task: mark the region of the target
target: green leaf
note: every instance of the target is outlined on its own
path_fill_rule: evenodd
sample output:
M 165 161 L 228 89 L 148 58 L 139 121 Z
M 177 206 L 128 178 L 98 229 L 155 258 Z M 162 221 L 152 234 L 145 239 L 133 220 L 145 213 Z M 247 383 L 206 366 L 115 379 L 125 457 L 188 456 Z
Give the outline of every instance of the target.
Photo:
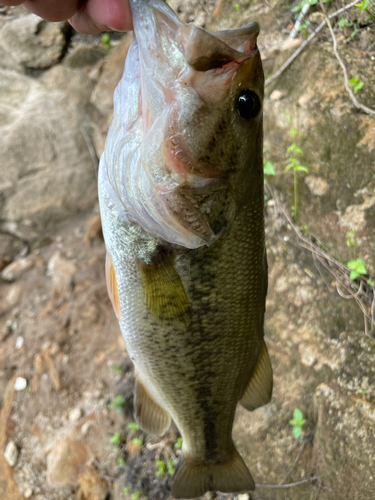
M 338 25 L 342 28 L 346 27 L 347 23 L 347 19 L 343 18 L 340 18 L 339 22 L 338 20 Z
M 301 165 L 299 165 L 295 167 L 295 170 L 298 172 L 304 172 L 308 173 L 309 171 L 310 170 L 306 167 Z
M 142 436 L 139 438 L 134 438 L 133 437 L 132 442 L 135 444 L 140 447 L 143 445 L 143 438 Z
M 373 280 L 369 279 L 368 281 L 367 279 L 367 284 L 371 286 L 375 286 L 375 284 Z
M 365 275 L 367 274 L 367 270 L 364 261 L 361 259 L 357 259 L 347 263 L 348 268 L 358 273 L 358 275 Z
M 182 447 L 183 441 L 182 437 L 179 437 L 176 442 L 174 446 L 175 449 L 181 449 Z
M 121 457 L 120 456 L 117 460 L 117 464 L 121 467 L 124 467 L 125 463 L 125 460 Z
M 120 432 L 116 431 L 112 436 L 109 441 L 110 443 L 115 444 L 119 444 L 121 441 L 121 436 Z
M 293 413 L 293 417 L 298 420 L 302 420 L 303 418 L 303 413 L 299 408 L 295 408 L 294 412 Z
M 267 161 L 266 162 L 264 165 L 264 174 L 267 175 L 275 175 L 276 172 L 272 163 L 273 162 Z
M 284 172 L 288 172 L 292 167 L 293 169 L 293 163 L 289 163 L 285 169 L 284 168 Z
M 128 423 L 127 427 L 129 427 L 127 428 L 133 431 L 135 431 L 139 430 L 139 425 L 136 423 Z
M 362 90 L 362 88 L 364 84 L 363 82 L 359 82 L 354 88 L 353 90 L 355 95 L 361 88 Z
M 302 432 L 302 427 L 298 426 L 295 426 L 293 429 L 293 435 L 295 439 L 299 438 Z
M 351 271 L 350 276 L 350 280 L 354 281 L 355 280 L 361 275 L 356 271 Z

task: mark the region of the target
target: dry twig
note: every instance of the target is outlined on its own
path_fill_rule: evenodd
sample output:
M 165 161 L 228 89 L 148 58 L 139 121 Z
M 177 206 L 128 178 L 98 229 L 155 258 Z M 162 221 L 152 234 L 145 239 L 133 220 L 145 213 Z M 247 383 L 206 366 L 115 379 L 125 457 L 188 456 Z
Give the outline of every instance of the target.
M 265 85 L 266 87 L 279 77 L 291 64 L 296 58 L 306 47 L 315 36 L 320 32 L 327 22 L 327 17 L 316 29 L 305 41 L 292 55 L 279 69 L 276 73 L 266 80 Z M 355 1 L 329 15 L 328 18 L 330 19 L 336 16 L 354 6 L 359 0 L 355 0 Z
M 355 106 L 363 111 L 368 114 L 375 115 L 375 111 L 362 104 L 357 100 L 353 91 L 350 86 L 347 72 L 346 67 L 338 52 L 337 47 L 337 41 L 333 30 L 332 25 L 326 12 L 323 4 L 321 0 L 319 0 L 320 5 L 322 10 L 326 17 L 326 21 L 328 25 L 332 37 L 333 43 L 333 49 L 336 57 L 344 73 L 345 87 L 352 101 Z
M 307 483 L 316 481 L 318 478 L 318 476 L 311 476 L 313 477 L 306 478 L 300 481 L 299 481 L 292 483 L 275 485 L 255 484 L 256 488 L 278 489 L 290 488 L 301 485 Z
M 311 238 L 307 238 L 302 232 L 300 228 L 296 225 L 286 209 L 284 207 L 278 197 L 273 191 L 267 183 L 266 188 L 271 196 L 274 200 L 277 208 L 283 215 L 299 239 L 299 246 L 311 252 L 315 262 L 316 260 L 336 279 L 336 289 L 340 296 L 347 299 L 354 299 L 364 315 L 365 320 L 365 335 L 373 341 L 375 340 L 372 334 L 375 327 L 375 287 L 369 285 L 365 279 L 359 278 L 354 281 L 350 280 L 350 269 L 329 255 L 324 249 L 313 242 Z M 371 326 L 372 330 L 368 331 L 368 322 Z M 320 273 L 328 288 L 329 286 Z M 319 271 L 319 267 L 316 266 Z

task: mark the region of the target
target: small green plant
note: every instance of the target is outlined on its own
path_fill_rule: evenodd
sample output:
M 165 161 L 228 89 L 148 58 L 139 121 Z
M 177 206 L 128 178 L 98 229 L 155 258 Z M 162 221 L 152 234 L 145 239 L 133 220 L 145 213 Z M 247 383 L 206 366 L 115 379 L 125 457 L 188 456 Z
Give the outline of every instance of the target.
M 291 9 L 291 12 L 300 12 L 306 4 L 309 4 L 311 6 L 312 6 L 316 5 L 318 0 L 302 0 L 299 4 Z M 332 0 L 323 0 L 323 3 L 327 3 L 331 1 Z
M 296 155 L 302 155 L 304 154 L 301 148 L 298 147 L 295 142 L 287 148 L 287 153 L 289 156 L 289 162 L 284 171 L 287 172 L 293 169 L 294 181 L 294 204 L 292 208 L 292 215 L 298 224 L 298 204 L 299 200 L 298 193 L 298 173 L 303 172 L 308 174 L 309 170 L 306 166 L 302 165 Z
M 140 491 L 142 490 L 138 490 L 131 495 L 132 500 L 136 500 L 140 498 L 142 492 Z
M 295 439 L 299 438 L 302 432 L 302 428 L 306 421 L 303 417 L 303 414 L 301 410 L 297 408 L 296 407 L 293 413 L 293 419 L 289 422 L 293 427 L 293 435 Z
M 154 474 L 157 476 L 162 476 L 165 474 L 166 470 L 166 464 L 161 460 L 156 460 L 155 462 L 157 469 L 156 473 Z
M 169 460 L 167 463 L 167 471 L 168 475 L 173 476 L 175 471 L 176 463 L 177 465 L 177 460 Z
M 240 7 L 239 3 L 236 3 L 235 2 L 234 7 L 238 12 L 240 9 Z
M 118 458 L 117 459 L 117 464 L 119 467 L 123 467 L 125 466 L 125 462 L 124 458 L 120 457 Z
M 358 277 L 367 275 L 367 270 L 364 262 L 362 259 L 358 258 L 359 259 L 353 260 L 348 262 L 347 265 L 351 271 L 350 276 L 350 278 L 352 281 L 357 279 Z
M 363 82 L 359 80 L 357 76 L 355 76 L 349 80 L 349 84 L 353 89 L 354 94 L 357 94 L 362 88 L 364 84 Z
M 134 444 L 140 447 L 143 445 L 143 436 L 138 437 L 140 438 L 133 438 L 132 441 Z
M 370 18 L 375 22 L 375 11 L 373 12 L 370 11 L 371 0 L 362 0 L 362 2 L 356 5 L 358 11 L 366 11 Z
M 177 449 L 181 449 L 182 447 L 183 441 L 182 437 L 179 437 L 174 445 L 174 447 L 177 451 Z
M 103 33 L 101 37 L 101 41 L 104 49 L 107 51 L 109 51 L 111 47 L 111 42 L 110 37 L 108 33 Z
M 111 365 L 110 369 L 113 374 L 123 373 L 124 371 L 123 366 L 119 364 L 117 365 Z
M 115 444 L 117 445 L 121 443 L 121 436 L 120 432 L 116 431 L 111 437 L 109 441 L 111 444 Z
M 122 409 L 122 407 L 125 403 L 126 400 L 125 399 L 122 395 L 117 395 L 116 398 L 107 406 L 111 409 L 115 409 L 117 413 L 121 413 Z
M 123 489 L 123 493 L 127 495 L 129 494 L 129 491 L 130 493 L 129 487 L 124 487 Z
M 139 429 L 139 425 L 136 423 L 128 423 L 127 427 L 128 427 L 129 430 L 134 431 L 140 430 Z
M 264 175 L 271 176 L 275 176 L 276 174 L 275 169 L 271 161 L 266 161 L 264 165 Z

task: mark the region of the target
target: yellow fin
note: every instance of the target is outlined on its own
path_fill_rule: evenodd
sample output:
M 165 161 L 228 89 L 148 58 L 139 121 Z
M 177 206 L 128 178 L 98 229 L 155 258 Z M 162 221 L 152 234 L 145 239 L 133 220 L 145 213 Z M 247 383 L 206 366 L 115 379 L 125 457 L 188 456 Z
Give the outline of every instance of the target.
M 168 429 L 171 423 L 171 417 L 151 396 L 141 381 L 140 381 L 137 376 L 135 388 L 134 396 L 135 419 L 144 431 L 161 435 Z
M 223 463 L 211 464 L 207 465 L 203 462 L 196 462 L 192 460 L 186 459 L 182 456 L 177 466 L 172 487 L 172 496 L 177 499 L 182 498 L 194 498 L 202 496 L 208 491 L 218 491 L 225 493 L 239 494 L 255 489 L 255 485 L 252 477 L 245 464 L 235 448 L 233 448 L 233 453 L 230 459 Z
M 105 270 L 106 281 L 108 294 L 110 298 L 115 313 L 118 320 L 121 321 L 121 315 L 119 299 L 118 290 L 115 272 L 113 263 L 107 251 L 106 257 Z
M 266 345 L 263 340 L 263 345 L 252 377 L 245 391 L 243 396 L 239 402 L 245 408 L 250 411 L 251 411 L 268 403 L 271 399 L 273 386 L 273 375 L 271 363 Z
M 173 255 L 161 250 L 157 256 L 148 264 L 143 261 L 139 261 L 141 271 L 143 286 L 144 299 L 152 314 L 158 318 L 161 322 L 172 321 L 187 325 L 190 323 L 191 311 L 189 302 L 182 281 L 173 264 Z

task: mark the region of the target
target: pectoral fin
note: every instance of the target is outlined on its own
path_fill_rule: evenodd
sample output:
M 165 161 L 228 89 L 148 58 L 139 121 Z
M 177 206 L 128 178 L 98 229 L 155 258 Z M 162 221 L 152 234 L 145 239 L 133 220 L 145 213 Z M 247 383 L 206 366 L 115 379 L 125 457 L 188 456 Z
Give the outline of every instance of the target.
M 121 321 L 121 315 L 119 297 L 118 293 L 118 289 L 114 267 L 111 259 L 108 253 L 106 255 L 105 271 L 107 288 L 107 290 L 114 310 L 118 320 Z
M 139 425 L 147 432 L 153 433 L 161 435 L 169 428 L 171 422 L 171 418 L 169 415 L 152 397 L 141 381 L 137 377 L 136 379 L 134 404 L 135 412 L 135 417 Z
M 263 345 L 252 377 L 241 400 L 239 401 L 242 406 L 248 410 L 251 411 L 268 403 L 271 399 L 273 386 L 273 375 L 271 363 L 266 345 L 263 340 Z
M 189 301 L 187 296 L 181 279 L 174 266 L 173 255 L 166 252 L 161 251 L 149 264 L 143 261 L 139 262 L 142 278 L 143 292 L 145 301 L 152 314 L 162 322 L 170 321 L 187 325 L 190 323 L 190 319 L 191 311 Z

